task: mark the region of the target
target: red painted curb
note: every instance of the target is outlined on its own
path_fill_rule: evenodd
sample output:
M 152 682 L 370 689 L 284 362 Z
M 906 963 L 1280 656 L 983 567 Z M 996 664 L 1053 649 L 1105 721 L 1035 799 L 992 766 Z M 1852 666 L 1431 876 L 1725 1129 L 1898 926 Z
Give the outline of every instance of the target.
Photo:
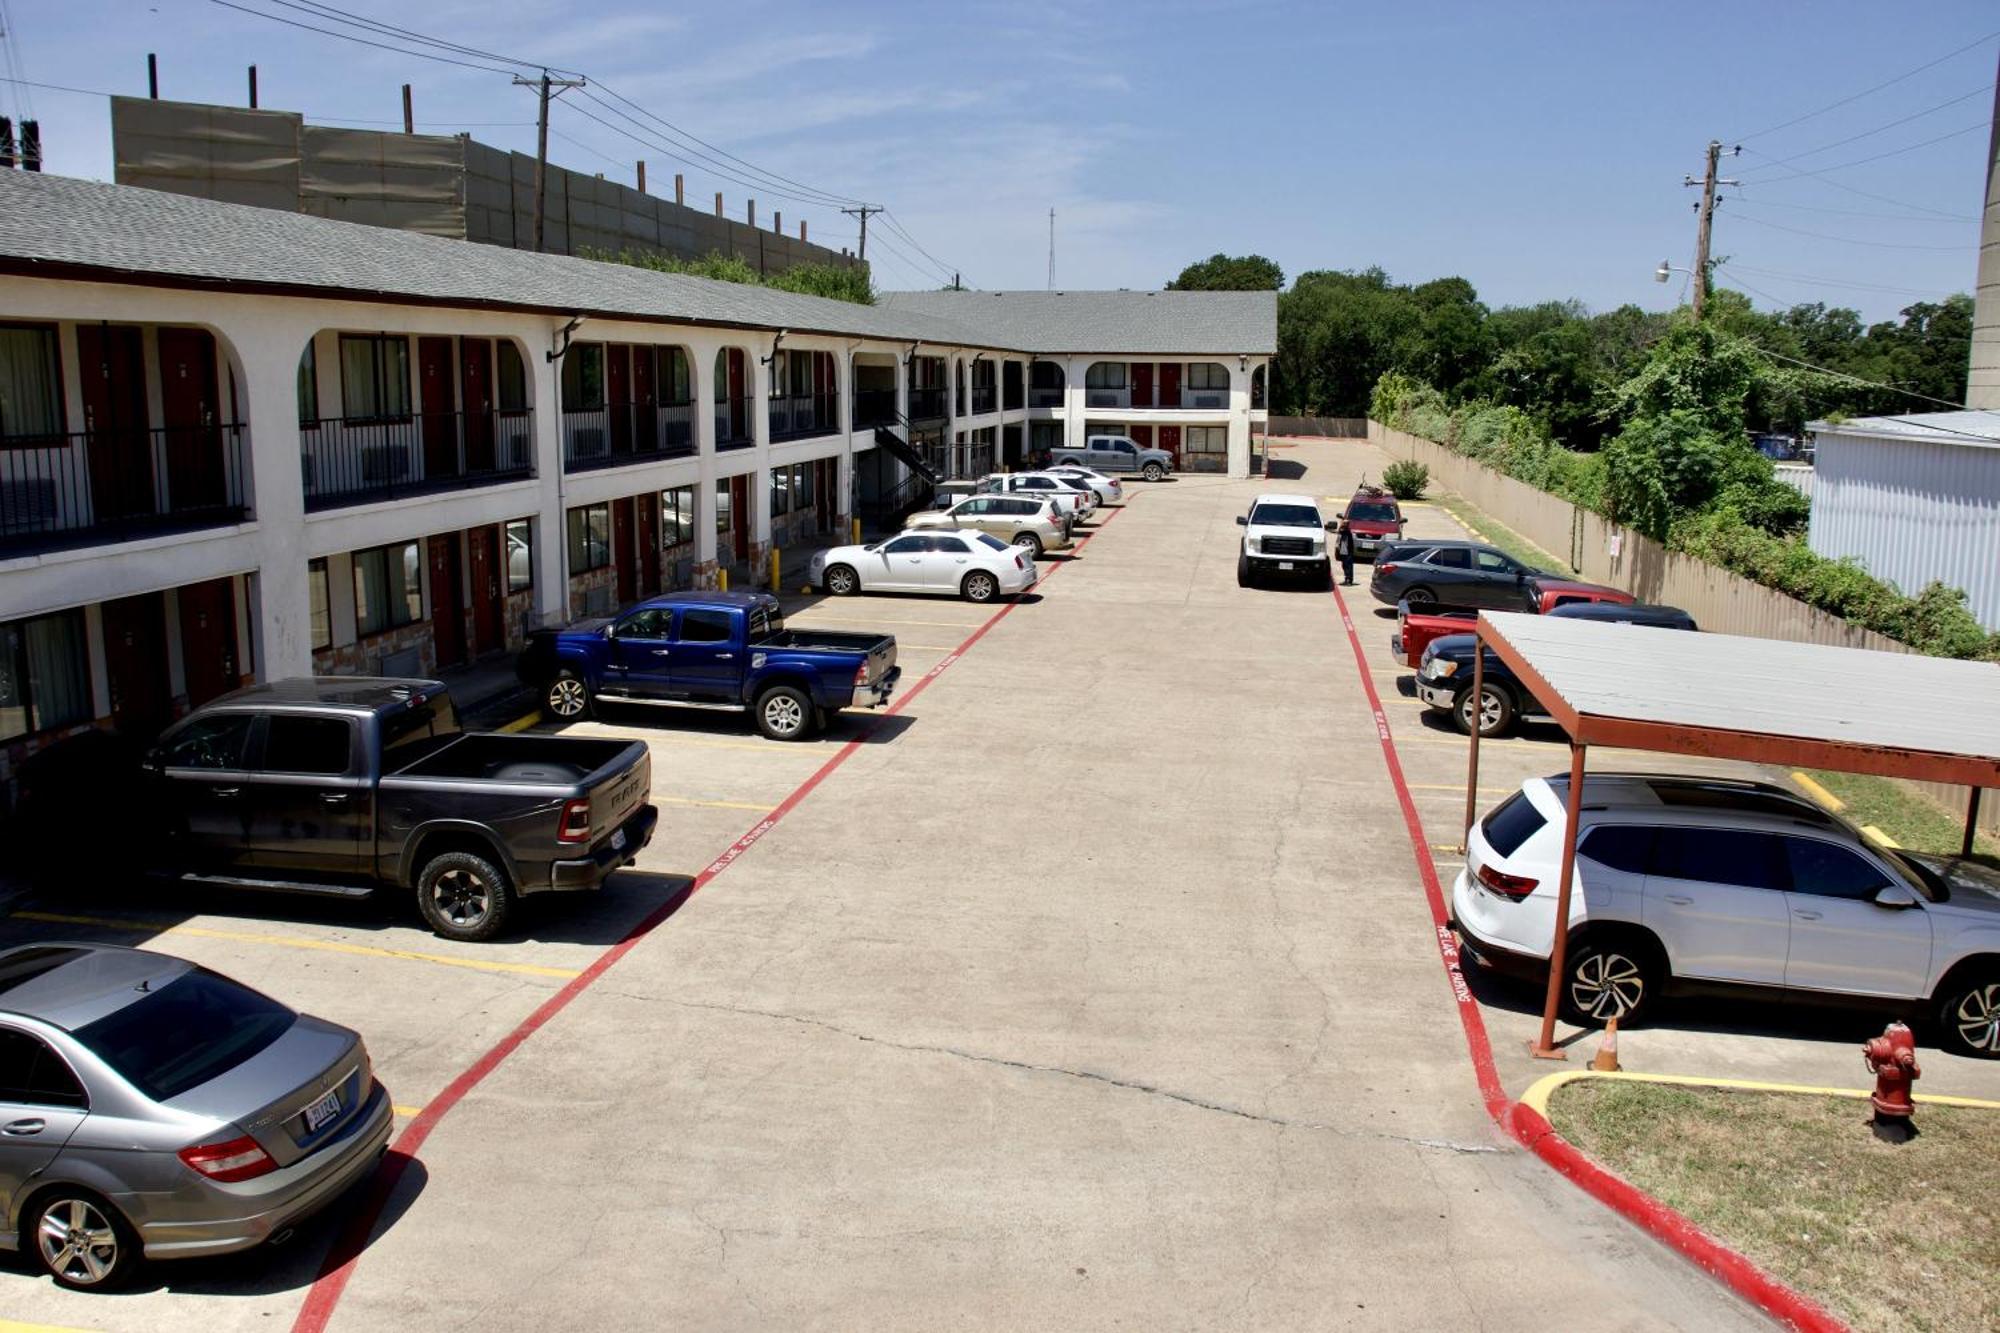
M 1336 583 L 1332 591 L 1376 725 L 1378 738 L 1402 811 L 1438 938 L 1441 962 L 1451 985 L 1482 1100 L 1497 1125 L 1584 1191 L 1687 1258 L 1761 1310 L 1790 1327 L 1813 1333 L 1844 1333 L 1846 1326 L 1819 1306 L 1708 1234 L 1680 1213 L 1604 1168 L 1558 1134 L 1538 1112 L 1509 1098 L 1501 1085 L 1481 1013 L 1463 974 L 1457 942 L 1449 928 L 1442 891 L 1422 823 L 1408 789 L 1388 721 L 1345 599 Z
M 330 1321 L 376 1225 L 395 1188 L 440 1120 L 533 1034 L 563 1010 L 679 908 L 737 860 L 860 749 L 864 740 L 857 738 L 844 743 L 826 762 L 696 876 L 686 890 L 658 906 L 435 1095 L 394 1141 L 370 1180 L 368 1191 L 333 1242 L 293 1325 L 293 1333 L 321 1333 Z M 995 612 L 884 711 L 883 717 L 898 714 L 1020 604 L 1011 601 Z M 1084 549 L 1123 509 L 1111 510 L 1094 531 L 1075 544 L 1072 552 Z M 1067 565 L 1058 564 L 1036 583 L 1037 592 Z

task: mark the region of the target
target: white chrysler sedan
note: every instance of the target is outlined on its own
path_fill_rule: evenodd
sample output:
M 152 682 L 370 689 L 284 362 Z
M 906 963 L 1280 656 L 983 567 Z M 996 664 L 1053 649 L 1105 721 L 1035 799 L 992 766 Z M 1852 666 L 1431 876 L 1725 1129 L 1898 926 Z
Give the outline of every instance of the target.
M 840 546 L 814 554 L 808 567 L 811 583 L 831 594 L 844 596 L 866 591 L 910 592 L 960 596 L 979 604 L 1004 596 L 1022 594 L 1034 586 L 1038 577 L 1033 552 L 974 529 L 907 531 L 872 544 Z

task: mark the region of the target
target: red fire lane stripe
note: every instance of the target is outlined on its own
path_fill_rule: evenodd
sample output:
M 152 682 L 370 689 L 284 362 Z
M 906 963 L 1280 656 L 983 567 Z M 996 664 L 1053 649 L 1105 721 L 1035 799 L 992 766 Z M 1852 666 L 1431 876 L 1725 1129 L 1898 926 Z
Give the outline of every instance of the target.
M 685 892 L 662 903 L 456 1077 L 415 1116 L 390 1147 L 370 1181 L 367 1192 L 332 1245 L 294 1323 L 294 1333 L 319 1333 L 327 1327 L 380 1217 L 402 1177 L 440 1121 L 529 1038 L 587 990 L 682 905 L 732 865 L 858 751 L 864 741 L 858 738 L 845 742 L 826 762 L 696 876 Z M 1012 601 L 996 611 L 883 712 L 884 716 L 897 714 L 1020 605 Z M 1077 542 L 1073 550 L 1081 551 L 1122 511 L 1113 509 L 1094 531 Z M 1067 566 L 1058 564 L 1036 583 L 1036 591 Z
M 1387 716 L 1367 665 L 1362 643 L 1338 584 L 1332 591 L 1376 725 L 1379 744 L 1397 795 L 1439 943 L 1440 959 L 1456 999 L 1461 1025 L 1483 1103 L 1496 1124 L 1587 1193 L 1688 1258 L 1757 1307 L 1790 1327 L 1815 1333 L 1840 1333 L 1847 1327 L 1807 1297 L 1786 1286 L 1739 1253 L 1710 1236 L 1682 1214 L 1602 1167 L 1553 1130 L 1547 1120 L 1530 1107 L 1511 1101 L 1500 1082 L 1483 1018 L 1463 974 L 1460 951 L 1449 925 L 1442 890 L 1422 824 L 1406 782 Z

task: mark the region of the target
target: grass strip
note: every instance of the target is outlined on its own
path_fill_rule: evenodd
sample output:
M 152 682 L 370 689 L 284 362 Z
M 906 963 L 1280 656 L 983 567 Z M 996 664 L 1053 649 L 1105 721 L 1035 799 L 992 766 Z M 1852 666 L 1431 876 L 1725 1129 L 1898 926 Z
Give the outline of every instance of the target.
M 1879 1142 L 1869 1129 L 1870 1104 L 1851 1099 L 1583 1079 L 1555 1090 L 1549 1116 L 1557 1131 L 1608 1168 L 1656 1197 L 1860 1330 L 2000 1329 L 2000 1158 L 1990 1148 L 2000 1130 L 2000 1112 L 1920 1105 L 1917 1139 L 1900 1146 Z

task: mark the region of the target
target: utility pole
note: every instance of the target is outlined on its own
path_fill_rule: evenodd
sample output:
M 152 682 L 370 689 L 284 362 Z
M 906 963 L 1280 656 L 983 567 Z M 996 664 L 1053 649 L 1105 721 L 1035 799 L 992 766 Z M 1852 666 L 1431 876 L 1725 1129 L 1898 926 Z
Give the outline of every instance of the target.
M 1718 161 L 1724 149 L 1720 141 L 1712 140 L 1707 144 L 1701 201 L 1696 205 L 1698 213 L 1698 228 L 1694 270 L 1693 314 L 1697 322 L 1702 318 L 1709 284 L 1711 238 L 1713 215 L 1717 201 L 1715 192 L 1718 185 L 1736 185 L 1742 182 L 1734 180 L 1717 180 Z M 1684 186 L 1692 187 L 1696 182 L 1692 175 L 1684 178 Z M 1742 149 L 1738 146 L 1729 150 L 1732 156 L 1740 153 Z
M 858 216 L 860 224 L 858 257 L 862 262 L 866 262 L 866 240 L 867 222 L 870 215 L 884 211 L 883 207 L 863 205 L 855 208 L 844 208 L 840 210 L 844 215 Z
M 533 223 L 534 248 L 537 253 L 544 251 L 545 217 L 545 186 L 550 98 L 568 89 L 585 87 L 585 79 L 553 79 L 545 68 L 537 80 L 515 75 L 513 81 L 514 85 L 538 88 L 539 104 L 537 150 L 533 190 L 534 194 Z

